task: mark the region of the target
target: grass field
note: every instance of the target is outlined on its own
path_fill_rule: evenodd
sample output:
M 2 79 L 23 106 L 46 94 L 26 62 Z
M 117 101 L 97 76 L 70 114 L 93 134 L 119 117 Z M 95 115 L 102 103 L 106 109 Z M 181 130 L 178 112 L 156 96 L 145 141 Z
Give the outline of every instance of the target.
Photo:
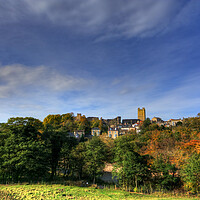
M 20 199 L 28 199 L 26 200 L 33 199 L 41 200 L 56 199 L 83 199 L 81 200 L 104 199 L 104 200 L 111 199 L 145 199 L 152 200 L 150 199 L 175 200 L 177 199 L 186 200 L 186 199 L 191 200 L 200 199 L 200 198 L 196 197 L 182 197 L 168 196 L 156 194 L 152 195 L 147 195 L 131 193 L 119 190 L 105 189 L 97 189 L 89 187 L 66 186 L 62 185 L 54 184 L 56 185 L 46 185 L 42 184 L 44 185 L 0 185 L 0 198 L 1 200 L 5 199 L 9 200 Z

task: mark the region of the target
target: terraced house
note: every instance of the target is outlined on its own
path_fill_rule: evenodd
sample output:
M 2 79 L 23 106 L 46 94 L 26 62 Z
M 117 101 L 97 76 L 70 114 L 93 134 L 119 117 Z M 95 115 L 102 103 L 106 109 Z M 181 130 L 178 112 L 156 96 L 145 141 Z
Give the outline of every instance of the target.
M 119 129 L 117 128 L 109 128 L 108 131 L 108 137 L 115 139 L 116 138 L 119 136 Z

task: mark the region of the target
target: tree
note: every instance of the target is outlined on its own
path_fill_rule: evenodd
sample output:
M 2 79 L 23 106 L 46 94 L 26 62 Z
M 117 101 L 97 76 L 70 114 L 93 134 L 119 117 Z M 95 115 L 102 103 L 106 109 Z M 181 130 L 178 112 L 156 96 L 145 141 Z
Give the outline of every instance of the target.
M 83 116 L 85 115 L 81 116 L 79 121 L 76 121 L 78 130 L 84 130 L 86 134 L 89 134 L 91 130 L 90 129 L 90 124 L 85 116 Z
M 144 132 L 149 130 L 149 126 L 151 125 L 151 121 L 150 118 L 147 118 L 147 120 L 146 118 L 142 124 L 141 129 L 141 133 L 145 133 Z
M 200 191 L 200 154 L 194 153 L 187 161 L 183 167 L 181 171 L 182 178 L 184 182 L 184 187 L 185 185 L 186 190 L 193 192 L 191 193 L 196 193 Z
M 66 132 L 74 132 L 77 128 L 77 124 L 75 122 L 75 118 L 73 114 L 74 113 L 69 113 L 61 115 L 61 122 L 63 127 L 65 128 Z
M 26 118 L 21 117 L 18 117 L 14 118 L 9 118 L 7 123 L 3 125 L 14 126 L 16 126 L 31 125 L 37 129 L 37 130 L 41 130 L 43 127 L 43 126 L 42 122 L 38 119 L 30 117 L 24 117 Z
M 60 155 L 59 166 L 58 166 L 61 171 L 64 172 L 64 176 L 66 176 L 70 175 L 71 170 L 72 166 L 71 159 L 71 154 L 72 148 L 74 148 L 77 144 L 78 142 L 76 138 L 72 137 L 68 137 L 68 136 L 66 137 L 66 132 L 65 134 L 64 133 L 65 137 L 65 138 L 64 138 L 60 153 Z
M 87 143 L 86 148 L 86 152 L 85 157 L 87 174 L 91 176 L 93 179 L 93 183 L 95 183 L 96 179 L 102 172 L 104 167 L 104 163 L 106 160 L 106 153 L 107 153 L 105 144 L 103 143 L 99 137 L 92 137 L 92 139 Z
M 76 125 L 75 125 L 73 113 L 66 113 L 68 114 L 58 115 L 49 115 L 44 119 L 43 123 L 45 128 L 44 127 L 44 132 L 43 137 L 46 142 L 47 147 L 49 150 L 49 160 L 51 167 L 51 179 L 55 179 L 54 178 L 57 174 L 56 175 L 57 171 L 59 173 L 58 169 L 63 170 L 64 170 L 64 175 L 66 175 L 69 170 L 69 158 L 70 152 L 73 146 L 76 145 L 77 141 L 75 138 L 70 138 L 67 132 L 71 132 L 75 129 Z
M 49 151 L 49 163 L 51 167 L 51 179 L 52 181 L 55 175 L 56 177 L 57 166 L 58 168 L 58 163 L 61 157 L 61 150 L 67 136 L 67 134 L 61 129 L 57 129 L 52 126 L 47 124 L 44 131 L 43 135 L 43 139 L 44 139 L 46 143 L 46 147 Z
M 116 140 L 115 138 L 114 145 L 115 145 L 113 150 L 114 154 L 114 161 L 118 163 L 122 162 L 124 157 L 124 153 L 128 151 L 134 151 L 138 150 L 138 147 L 136 142 L 135 141 L 136 136 L 134 135 L 125 135 L 120 137 L 119 136 Z
M 39 122 L 39 120 L 31 118 L 30 119 L 26 118 L 16 118 L 16 120 L 13 118 L 8 120 L 9 123 L 5 124 L 4 127 L 3 132 L 6 131 L 0 135 L 5 138 L 0 149 L 0 153 L 2 156 L 2 160 L 1 169 L 4 174 L 4 179 L 8 181 L 18 181 L 27 180 L 25 181 L 34 180 L 38 180 L 44 177 L 48 172 L 47 155 L 46 149 L 44 143 L 41 139 L 41 135 L 38 129 L 37 130 L 38 126 L 32 126 L 33 122 Z M 4 136 L 6 132 L 6 138 Z
M 100 120 L 98 119 L 93 119 L 91 122 L 91 128 L 95 128 L 100 126 Z
M 176 187 L 180 186 L 180 178 L 176 176 L 175 175 L 178 169 L 174 165 L 170 163 L 169 159 L 168 159 L 165 161 L 162 156 L 158 156 L 154 161 L 152 165 L 151 166 L 151 171 L 153 175 L 153 181 L 156 187 L 156 188 L 160 189 L 164 189 L 171 190 L 175 188 Z
M 198 117 L 187 118 L 183 120 L 183 124 L 184 126 L 192 129 L 193 130 L 195 130 L 200 131 L 200 117 L 196 116 Z
M 148 170 L 147 161 L 144 156 L 142 156 L 132 150 L 127 150 L 129 151 L 124 152 L 122 162 L 117 162 L 115 165 L 114 171 L 113 171 L 115 176 L 116 175 L 118 179 L 120 184 L 123 185 L 123 188 L 131 187 L 135 187 L 137 191 L 137 189 L 140 182 L 142 185 L 149 173 Z
M 75 146 L 71 152 L 70 156 L 70 160 L 72 167 L 73 174 L 77 173 L 78 175 L 79 180 L 82 179 L 83 175 L 83 172 L 85 164 L 86 145 L 84 142 L 79 143 L 76 147 Z
M 56 115 L 49 115 L 46 117 L 45 118 L 43 121 L 44 126 L 48 125 L 52 125 L 54 127 L 60 126 L 61 124 L 62 116 L 58 114 Z
M 134 187 L 137 189 L 138 185 L 143 183 L 148 176 L 149 172 L 147 162 L 147 157 L 143 156 L 136 152 L 136 149 L 138 149 L 138 147 L 134 140 L 135 136 L 134 135 L 130 135 L 128 136 L 123 136 L 115 140 L 115 145 L 114 152 L 115 154 L 114 159 L 115 163 L 113 173 L 114 176 L 117 176 L 119 183 L 120 184 L 125 188 L 130 187 Z
M 61 122 L 64 122 L 68 120 L 74 121 L 74 114 L 72 113 L 68 113 L 61 115 Z
M 182 122 L 180 121 L 176 123 L 176 126 L 182 126 Z

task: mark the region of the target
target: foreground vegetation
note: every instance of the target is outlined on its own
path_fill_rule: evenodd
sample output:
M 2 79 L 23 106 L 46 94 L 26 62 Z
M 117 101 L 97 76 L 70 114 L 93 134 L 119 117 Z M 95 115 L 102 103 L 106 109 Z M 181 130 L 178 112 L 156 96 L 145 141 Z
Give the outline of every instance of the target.
M 0 195 L 1 199 L 8 199 L 12 200 L 17 199 L 27 199 L 25 200 L 32 199 L 36 199 L 40 200 L 45 199 L 45 200 L 52 199 L 80 199 L 84 200 L 91 199 L 96 199 L 98 200 L 103 199 L 107 200 L 108 199 L 149 199 L 149 200 L 154 199 L 162 199 L 171 200 L 169 199 L 195 200 L 199 199 L 198 197 L 176 196 L 171 194 L 167 194 L 157 193 L 153 195 L 148 195 L 132 193 L 127 192 L 119 190 L 109 189 L 97 189 L 90 187 L 65 186 L 61 185 L 0 185 Z
M 110 163 L 113 167 L 112 174 L 115 186 L 123 190 L 147 193 L 149 192 L 154 193 L 160 191 L 167 193 L 177 191 L 187 192 L 197 195 L 200 193 L 200 114 L 196 117 L 186 119 L 175 127 L 166 127 L 151 123 L 150 119 L 145 120 L 141 126 L 141 132 L 137 134 L 134 132 L 121 136 L 114 140 L 103 136 L 106 126 L 103 121 L 97 119 L 90 122 L 83 116 L 78 120 L 70 113 L 62 115 L 50 115 L 45 118 L 43 122 L 34 118 L 10 118 L 7 123 L 0 124 L 0 181 L 2 184 L 11 183 L 20 183 L 27 182 L 31 183 L 55 181 L 73 181 L 84 180 L 90 183 L 99 183 L 103 184 L 100 179 L 106 163 Z M 88 133 L 92 127 L 99 127 L 103 133 L 98 137 L 82 137 L 78 139 L 74 137 L 70 137 L 70 132 L 80 129 Z

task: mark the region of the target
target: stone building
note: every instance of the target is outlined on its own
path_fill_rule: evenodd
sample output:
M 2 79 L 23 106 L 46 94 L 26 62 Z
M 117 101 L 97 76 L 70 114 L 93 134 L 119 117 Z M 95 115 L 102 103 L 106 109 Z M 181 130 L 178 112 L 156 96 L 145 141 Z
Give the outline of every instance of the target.
M 144 121 L 146 118 L 146 112 L 144 106 L 142 109 L 138 108 L 138 119 L 142 121 Z
M 99 136 L 100 134 L 100 129 L 97 127 L 93 128 L 91 130 L 91 135 L 94 136 Z
M 116 118 L 112 119 L 102 119 L 102 122 L 105 124 L 110 126 L 111 125 L 120 125 L 121 123 L 121 116 L 117 116 Z
M 177 126 L 175 125 L 179 122 L 182 122 L 182 120 L 180 119 L 172 119 L 168 120 L 168 123 L 172 126 Z
M 154 123 L 163 123 L 164 122 L 161 118 L 157 117 L 153 117 L 151 121 Z
M 122 121 L 122 125 L 131 125 L 136 123 L 140 121 L 141 120 L 135 119 L 123 119 Z
M 109 128 L 108 131 L 108 137 L 115 139 L 116 138 L 119 136 L 119 129 L 117 128 Z
M 133 134 L 136 130 L 136 128 L 132 126 L 122 126 L 120 132 L 121 135 L 124 135 L 132 132 Z

